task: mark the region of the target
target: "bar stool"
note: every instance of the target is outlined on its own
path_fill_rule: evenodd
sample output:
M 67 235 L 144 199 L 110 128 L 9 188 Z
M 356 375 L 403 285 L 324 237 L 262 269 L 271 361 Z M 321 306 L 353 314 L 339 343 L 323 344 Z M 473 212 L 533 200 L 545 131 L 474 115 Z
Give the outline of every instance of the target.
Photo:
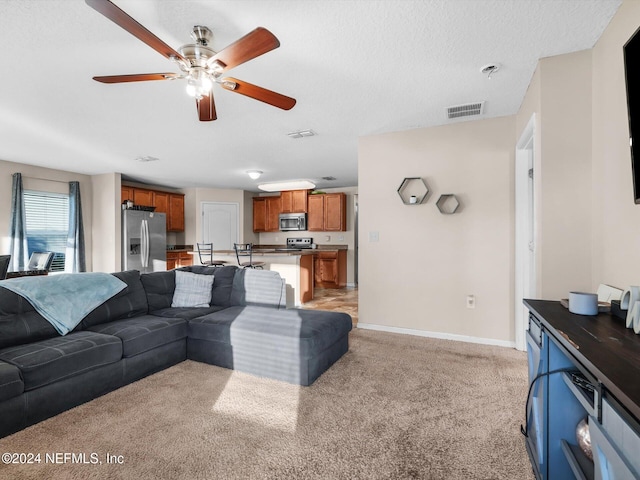
M 234 248 L 236 255 L 237 261 L 239 266 L 245 268 L 263 269 L 265 262 L 259 261 L 253 261 L 252 256 L 253 243 L 241 243 L 243 244 L 234 243 Z M 248 257 L 249 261 L 241 261 L 241 257 L 246 259 Z
M 197 248 L 199 259 L 201 264 L 205 266 L 222 266 L 228 262 L 221 260 L 214 260 L 213 258 L 214 252 L 212 243 L 197 243 Z

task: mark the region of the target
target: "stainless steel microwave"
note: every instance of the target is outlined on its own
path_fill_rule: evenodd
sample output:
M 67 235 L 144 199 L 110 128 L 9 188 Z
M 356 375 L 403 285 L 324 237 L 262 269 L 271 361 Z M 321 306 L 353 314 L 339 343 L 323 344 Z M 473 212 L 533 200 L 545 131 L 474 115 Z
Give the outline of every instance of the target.
M 279 221 L 280 231 L 307 231 L 307 222 L 306 213 L 286 213 L 284 214 L 279 214 Z

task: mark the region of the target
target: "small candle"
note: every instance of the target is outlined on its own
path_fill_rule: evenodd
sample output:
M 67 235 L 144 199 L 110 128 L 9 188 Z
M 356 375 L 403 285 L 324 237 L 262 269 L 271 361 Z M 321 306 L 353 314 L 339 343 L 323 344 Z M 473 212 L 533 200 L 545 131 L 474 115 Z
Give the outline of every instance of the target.
M 410 203 L 412 204 L 416 204 L 417 202 L 417 197 L 415 195 L 411 195 L 413 196 L 410 196 Z

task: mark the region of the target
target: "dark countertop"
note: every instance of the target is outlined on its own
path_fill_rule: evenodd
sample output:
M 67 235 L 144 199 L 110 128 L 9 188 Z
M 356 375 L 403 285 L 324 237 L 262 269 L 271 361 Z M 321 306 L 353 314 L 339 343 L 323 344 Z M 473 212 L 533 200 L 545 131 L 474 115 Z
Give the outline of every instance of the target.
M 348 245 L 322 245 L 318 244 L 316 249 L 302 249 L 305 250 L 312 250 L 310 251 L 316 250 L 327 251 L 348 250 Z M 259 244 L 252 247 L 257 250 L 264 249 L 281 249 L 288 247 L 285 245 L 273 245 L 267 244 L 261 245 Z
M 297 249 L 287 250 L 285 245 L 253 245 L 253 255 L 258 256 L 296 256 L 317 254 L 319 252 L 336 252 L 340 250 L 348 250 L 348 245 L 318 245 L 316 249 L 311 249 L 307 248 L 303 249 Z M 235 250 L 220 250 L 214 249 L 214 255 L 230 255 L 235 256 Z M 193 248 L 186 248 L 182 249 L 172 249 L 166 251 L 168 252 L 188 252 L 192 254 L 198 254 Z
M 570 312 L 557 301 L 533 300 L 525 300 L 524 303 L 542 323 L 543 328 L 579 362 L 594 375 L 597 379 L 636 419 L 640 419 L 640 347 L 640 335 L 636 335 L 632 329 L 626 328 L 625 321 L 607 313 L 603 313 L 593 316 L 578 315 Z
M 194 246 L 192 245 L 167 245 L 166 251 L 169 252 L 174 252 L 178 253 L 183 252 L 190 252 L 194 250 Z

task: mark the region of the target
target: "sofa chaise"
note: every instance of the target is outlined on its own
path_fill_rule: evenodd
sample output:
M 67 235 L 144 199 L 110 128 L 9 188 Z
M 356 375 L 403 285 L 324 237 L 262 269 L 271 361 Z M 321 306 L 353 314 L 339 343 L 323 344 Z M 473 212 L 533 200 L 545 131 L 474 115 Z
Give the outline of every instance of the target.
M 0 288 L 0 438 L 132 382 L 188 359 L 307 386 L 311 384 L 348 350 L 348 334 L 352 327 L 351 317 L 345 313 L 285 308 L 285 284 L 277 272 L 243 269 L 232 266 L 216 267 L 193 266 L 169 271 L 141 275 L 138 271 L 112 273 L 127 286 L 93 310 L 69 333 L 63 336 L 24 298 L 6 288 Z M 176 303 L 178 291 L 185 293 L 185 279 L 208 282 L 208 298 L 207 302 L 195 305 Z

